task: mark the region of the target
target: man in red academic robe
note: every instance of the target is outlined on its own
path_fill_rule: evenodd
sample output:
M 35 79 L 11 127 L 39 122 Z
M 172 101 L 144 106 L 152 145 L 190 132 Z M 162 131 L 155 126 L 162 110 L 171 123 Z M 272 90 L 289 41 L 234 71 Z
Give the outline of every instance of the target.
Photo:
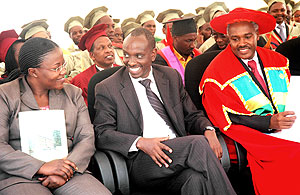
M 71 83 L 78 87 L 82 89 L 82 94 L 84 98 L 86 105 L 87 103 L 87 93 L 88 85 L 89 81 L 93 75 L 99 71 L 109 68 L 113 67 L 114 57 L 114 52 L 111 40 L 107 36 L 105 31 L 106 29 L 106 24 L 99 24 L 90 29 L 82 38 L 78 46 L 82 50 L 88 49 L 91 58 L 94 62 L 94 64 L 84 71 L 77 75 L 72 79 Z
M 269 135 L 277 131 L 287 131 L 294 123 L 296 118 L 294 111 L 285 111 L 285 100 L 288 89 L 290 74 L 288 67 L 288 61 L 285 57 L 278 53 L 264 48 L 257 47 L 257 42 L 259 35 L 271 31 L 275 28 L 275 19 L 269 14 L 257 11 L 242 8 L 238 8 L 226 14 L 218 17 L 211 21 L 211 25 L 213 29 L 220 33 L 227 33 L 229 37 L 230 43 L 227 48 L 218 55 L 211 63 L 204 74 L 200 84 L 200 92 L 203 93 L 203 101 L 204 107 L 211 121 L 217 126 L 229 137 L 238 142 L 247 150 L 247 157 L 252 175 L 254 187 L 256 194 L 300 194 L 300 190 L 297 186 L 299 181 L 296 179 L 300 173 L 299 165 L 300 161 L 300 143 L 294 142 L 273 137 Z

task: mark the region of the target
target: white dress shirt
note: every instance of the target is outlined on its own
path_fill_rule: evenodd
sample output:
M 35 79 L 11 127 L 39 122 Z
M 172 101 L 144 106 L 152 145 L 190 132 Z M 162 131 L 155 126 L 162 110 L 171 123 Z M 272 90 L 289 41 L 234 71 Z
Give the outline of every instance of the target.
M 150 87 L 151 89 L 158 97 L 161 101 L 161 98 L 156 84 L 153 76 L 152 67 L 148 77 L 146 78 L 139 78 L 135 79 L 129 74 L 136 92 L 140 105 L 142 113 L 143 119 L 143 137 L 148 138 L 165 137 L 169 137 L 171 139 L 176 137 L 176 134 L 170 128 L 157 112 L 154 110 L 149 101 L 146 94 L 146 88 L 140 83 L 139 82 L 140 80 L 149 79 L 151 80 Z M 135 141 L 132 145 L 129 151 L 131 152 L 133 151 L 137 151 L 138 149 L 136 147 L 136 143 L 140 137 L 135 140 Z
M 263 79 L 265 81 L 262 71 L 258 58 L 257 53 L 255 50 L 255 54 L 253 58 L 251 59 L 241 59 L 247 66 L 250 70 L 252 69 L 248 66 L 248 62 L 252 60 L 254 60 L 256 62 L 258 71 L 260 75 Z

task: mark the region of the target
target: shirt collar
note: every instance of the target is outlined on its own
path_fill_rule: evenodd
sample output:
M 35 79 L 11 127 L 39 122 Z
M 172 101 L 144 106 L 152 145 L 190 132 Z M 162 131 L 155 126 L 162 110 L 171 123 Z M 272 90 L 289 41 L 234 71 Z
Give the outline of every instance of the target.
M 252 59 L 241 59 L 248 67 L 248 62 L 252 60 L 254 60 L 258 65 L 258 61 L 257 52 L 256 50 L 254 56 Z
M 284 30 L 286 27 L 284 22 L 283 22 L 280 24 L 276 23 L 276 28 L 279 28 L 279 26 L 282 26 Z
M 140 78 L 133 78 L 129 72 L 129 75 L 130 77 L 133 82 L 137 82 L 141 80 L 150 79 L 152 83 L 153 81 L 154 83 L 154 79 L 152 67 L 151 65 L 150 69 L 151 67 L 148 77 L 144 78 L 138 77 Z

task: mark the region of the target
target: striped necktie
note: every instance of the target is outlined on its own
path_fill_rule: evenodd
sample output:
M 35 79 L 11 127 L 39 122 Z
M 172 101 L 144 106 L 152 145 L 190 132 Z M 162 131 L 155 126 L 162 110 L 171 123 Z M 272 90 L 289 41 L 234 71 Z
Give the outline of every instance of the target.
M 151 90 L 150 85 L 151 81 L 150 79 L 147 79 L 143 80 L 138 81 L 144 86 L 146 90 L 146 94 L 148 99 L 150 103 L 153 108 L 166 123 L 170 128 L 170 129 L 174 131 L 174 129 L 169 117 L 166 111 L 164 106 L 155 93 Z

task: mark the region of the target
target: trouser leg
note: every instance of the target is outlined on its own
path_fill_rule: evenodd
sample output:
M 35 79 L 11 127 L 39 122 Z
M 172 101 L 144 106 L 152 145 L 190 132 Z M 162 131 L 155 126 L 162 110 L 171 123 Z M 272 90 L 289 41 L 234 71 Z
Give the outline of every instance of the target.
M 165 141 L 164 143 L 174 150 L 171 154 L 165 151 L 166 154 L 174 161 L 171 163 L 169 168 L 157 166 L 149 156 L 140 151 L 133 163 L 130 175 L 135 184 L 141 187 L 153 187 L 162 183 L 160 180 L 164 178 L 169 178 L 177 175 L 185 169 L 191 169 L 201 174 L 205 180 L 203 186 L 202 192 L 196 192 L 193 194 L 213 194 L 218 195 L 235 194 L 235 193 L 231 185 L 221 164 L 209 146 L 205 136 L 195 135 L 189 136 L 181 137 Z
M 100 195 L 98 194 L 105 195 L 111 195 L 111 193 L 104 185 L 91 175 L 87 173 L 83 173 L 85 174 L 78 174 L 74 175 L 72 179 L 71 179 L 66 183 L 62 186 L 58 188 L 53 191 L 53 194 L 58 195 Z
M 30 195 L 34 194 L 43 195 L 52 195 L 51 191 L 46 187 L 45 187 L 39 182 L 33 183 L 35 182 L 30 182 L 26 183 L 24 182 L 22 183 L 17 183 L 5 188 L 0 191 L 0 195 Z

